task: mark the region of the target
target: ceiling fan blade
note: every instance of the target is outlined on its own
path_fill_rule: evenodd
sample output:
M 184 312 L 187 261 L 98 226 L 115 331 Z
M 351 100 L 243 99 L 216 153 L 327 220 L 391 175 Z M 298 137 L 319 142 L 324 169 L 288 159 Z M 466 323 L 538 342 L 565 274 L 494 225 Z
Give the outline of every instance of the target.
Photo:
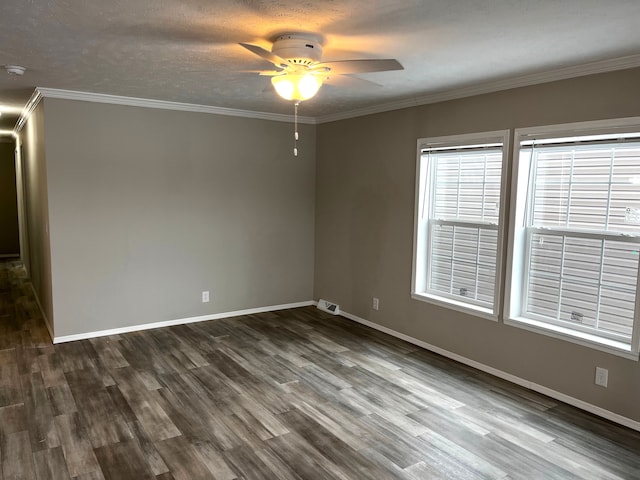
M 286 74 L 285 70 L 242 70 L 241 73 L 253 73 L 257 74 L 261 76 L 277 76 Z
M 240 42 L 239 44 L 251 52 L 257 55 L 270 62 L 276 66 L 280 68 L 284 68 L 288 66 L 288 62 L 280 57 L 265 49 L 259 46 Z
M 387 71 L 400 70 L 405 69 L 396 59 L 364 59 L 362 60 L 346 60 L 320 63 L 313 66 L 313 70 L 327 69 L 331 75 L 355 74 L 362 73 Z

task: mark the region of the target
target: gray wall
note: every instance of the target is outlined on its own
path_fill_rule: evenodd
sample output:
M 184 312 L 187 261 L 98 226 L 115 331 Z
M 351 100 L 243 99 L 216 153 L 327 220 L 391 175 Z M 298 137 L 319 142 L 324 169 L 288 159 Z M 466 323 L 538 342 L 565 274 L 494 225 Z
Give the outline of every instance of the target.
M 44 108 L 41 103 L 34 111 L 21 132 L 22 151 L 21 166 L 21 173 L 24 177 L 24 214 L 27 227 L 25 234 L 27 251 L 22 254 L 35 291 L 51 330 L 54 319 L 53 317 L 49 228 L 48 194 L 44 128 Z
M 288 123 L 213 115 L 45 98 L 44 102 L 50 218 L 55 333 L 56 337 L 232 311 L 313 300 L 315 133 L 313 126 L 301 126 L 298 158 L 292 156 L 293 125 Z M 211 303 L 201 303 L 201 291 L 211 291 Z
M 317 132 L 316 224 L 315 277 L 314 297 L 336 301 L 345 311 L 441 348 L 609 410 L 640 422 L 640 364 L 634 361 L 418 301 L 410 299 L 416 145 L 417 138 L 640 115 L 640 68 L 523 88 L 319 125 Z M 594 385 L 594 366 L 609 368 L 609 387 L 605 389 Z M 371 299 L 380 297 L 380 311 L 371 310 Z
M 18 224 L 17 193 L 16 186 L 15 143 L 13 140 L 7 141 L 0 139 L 0 256 L 4 256 L 19 255 L 20 251 Z

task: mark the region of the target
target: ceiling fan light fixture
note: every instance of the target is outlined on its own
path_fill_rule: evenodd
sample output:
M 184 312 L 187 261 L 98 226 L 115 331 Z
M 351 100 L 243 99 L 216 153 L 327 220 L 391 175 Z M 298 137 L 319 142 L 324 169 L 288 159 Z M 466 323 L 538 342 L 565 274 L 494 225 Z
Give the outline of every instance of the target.
M 317 75 L 308 73 L 306 74 L 287 74 L 272 77 L 271 81 L 278 95 L 287 100 L 292 100 L 301 101 L 310 99 L 318 92 L 323 82 L 322 78 Z

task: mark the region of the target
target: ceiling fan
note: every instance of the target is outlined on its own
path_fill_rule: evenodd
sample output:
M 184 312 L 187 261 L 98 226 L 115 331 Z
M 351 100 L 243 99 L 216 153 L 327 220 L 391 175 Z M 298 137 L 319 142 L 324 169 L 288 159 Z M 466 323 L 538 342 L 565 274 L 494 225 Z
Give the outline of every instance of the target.
M 297 103 L 312 98 L 318 91 L 325 81 L 331 81 L 332 77 L 339 75 L 344 75 L 398 70 L 402 70 L 403 66 L 396 59 L 375 59 L 343 60 L 322 62 L 322 38 L 318 35 L 307 33 L 287 33 L 277 36 L 270 51 L 260 46 L 247 43 L 239 43 L 246 49 L 273 64 L 277 70 L 265 70 L 256 72 L 262 75 L 271 77 L 271 81 L 277 93 L 286 100 L 293 100 Z
M 246 49 L 273 64 L 277 70 L 263 70 L 256 72 L 261 75 L 271 77 L 271 82 L 278 95 L 287 100 L 294 100 L 295 121 L 293 154 L 297 157 L 298 126 L 298 107 L 300 102 L 311 98 L 317 93 L 324 82 L 332 80 L 335 76 L 342 75 L 399 70 L 405 69 L 396 59 L 373 59 L 343 60 L 322 62 L 322 38 L 318 35 L 307 33 L 287 33 L 277 36 L 270 51 L 260 46 L 246 43 L 239 43 Z

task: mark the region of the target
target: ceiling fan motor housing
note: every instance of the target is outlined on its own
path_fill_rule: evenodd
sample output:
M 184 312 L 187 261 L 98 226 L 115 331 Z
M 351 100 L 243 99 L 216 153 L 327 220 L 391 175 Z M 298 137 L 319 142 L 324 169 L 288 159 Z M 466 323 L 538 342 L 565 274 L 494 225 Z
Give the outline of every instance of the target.
M 272 48 L 273 53 L 295 65 L 308 65 L 319 62 L 322 57 L 322 45 L 317 40 L 301 34 L 286 34 L 278 37 L 274 42 Z

